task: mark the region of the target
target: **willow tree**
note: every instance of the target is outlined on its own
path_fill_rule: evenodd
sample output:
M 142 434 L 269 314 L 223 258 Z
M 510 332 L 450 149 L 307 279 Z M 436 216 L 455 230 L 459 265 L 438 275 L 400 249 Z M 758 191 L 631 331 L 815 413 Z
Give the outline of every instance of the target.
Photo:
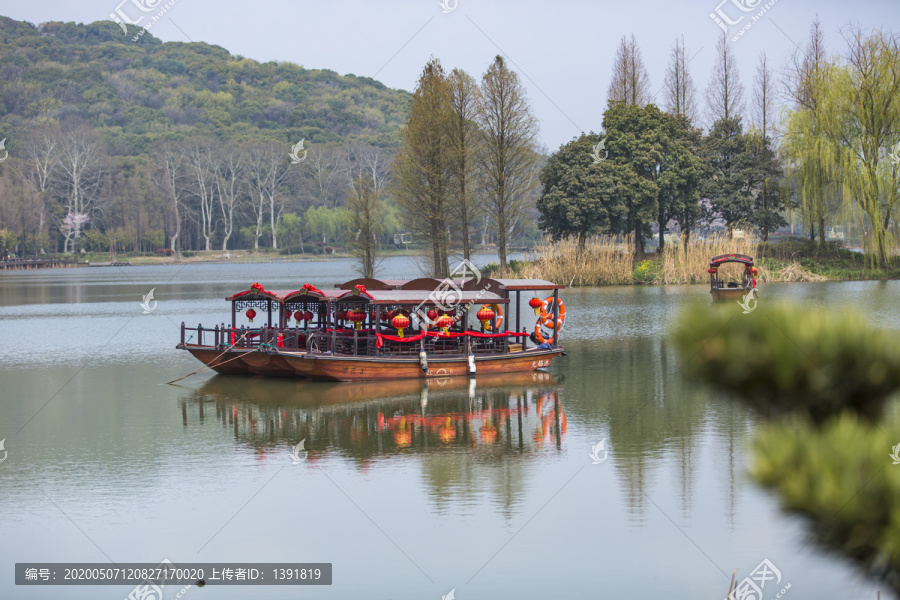
M 407 122 L 402 134 L 402 142 L 393 163 L 393 186 L 399 204 L 404 211 L 414 233 L 430 245 L 432 275 L 441 278 L 449 276 L 448 236 L 451 205 L 451 146 L 448 133 L 451 116 L 449 86 L 440 62 L 433 58 L 425 66 L 420 76 L 410 104 Z
M 477 118 L 480 136 L 476 154 L 477 163 L 482 180 L 481 186 L 485 207 L 492 217 L 496 228 L 501 278 L 507 274 L 507 244 L 516 223 L 520 221 L 538 182 L 537 175 L 539 156 L 535 150 L 537 122 L 533 115 L 523 87 L 516 73 L 510 70 L 499 54 L 483 76 L 481 88 L 482 99 Z
M 464 258 L 469 259 L 471 248 L 469 229 L 469 222 L 475 216 L 476 208 L 472 195 L 473 179 L 472 175 L 475 147 L 478 142 L 476 119 L 481 100 L 480 91 L 476 82 L 469 74 L 459 69 L 453 69 L 448 78 L 448 85 L 451 115 L 448 125 L 448 135 L 450 142 L 450 166 L 452 177 L 453 208 L 458 218 L 462 237 Z
M 860 208 L 868 219 L 866 245 L 874 263 L 883 269 L 887 264 L 891 221 L 900 196 L 900 166 L 893 163 L 890 157 L 891 149 L 900 139 L 900 48 L 897 37 L 877 31 L 867 36 L 857 28 L 849 34 L 847 55 L 841 65 L 834 68 L 826 89 L 825 126 L 838 160 L 832 166 L 833 175 L 840 180 L 844 199 Z
M 783 144 L 783 153 L 793 167 L 789 171 L 800 197 L 800 205 L 804 223 L 808 226 L 810 240 L 816 239 L 816 225 L 818 225 L 819 241 L 824 241 L 825 218 L 828 211 L 828 199 L 836 195 L 836 182 L 832 166 L 838 162 L 837 149 L 826 130 L 825 115 L 831 65 L 826 55 L 823 32 L 820 23 L 817 18 L 811 26 L 809 40 L 802 56 L 795 55 L 786 87 L 796 107 L 788 116 Z

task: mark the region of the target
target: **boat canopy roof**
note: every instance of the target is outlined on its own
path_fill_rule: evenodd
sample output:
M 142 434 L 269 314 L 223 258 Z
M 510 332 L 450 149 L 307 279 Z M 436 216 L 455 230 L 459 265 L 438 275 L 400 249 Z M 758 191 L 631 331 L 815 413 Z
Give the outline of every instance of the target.
M 227 301 L 246 300 L 271 300 L 277 302 L 284 302 L 285 297 L 291 294 L 297 293 L 296 291 L 286 290 L 265 290 L 259 283 L 254 283 L 250 289 L 240 292 L 226 298 Z
M 362 278 L 355 279 L 341 284 L 336 284 L 336 288 L 344 290 L 352 290 L 358 285 L 362 285 L 368 290 L 389 290 L 393 289 L 412 290 L 436 290 L 442 287 L 456 287 L 463 290 L 488 290 L 496 293 L 502 290 L 518 291 L 523 290 L 552 290 L 563 289 L 567 286 L 540 279 L 512 279 L 474 278 L 446 280 L 428 277 L 406 280 Z M 453 285 L 448 285 L 448 281 Z
M 754 261 L 753 257 L 741 254 L 728 254 L 717 256 L 711 259 L 710 264 L 712 266 L 716 266 L 725 263 L 730 263 L 735 262 L 753 266 Z
M 338 285 L 333 289 L 320 290 L 308 283 L 298 290 L 266 290 L 260 283 L 254 283 L 249 289 L 227 297 L 227 301 L 248 300 L 269 300 L 280 303 L 345 300 L 352 296 L 365 296 L 366 300 L 378 304 L 406 304 L 420 302 L 451 304 L 459 302 L 466 303 L 508 303 L 502 296 L 502 291 L 539 290 L 552 290 L 565 289 L 563 285 L 540 279 L 504 279 L 482 278 L 444 280 L 433 278 L 420 278 L 412 280 L 358 278 Z M 741 255 L 725 255 L 713 259 L 714 263 L 735 261 L 752 263 L 752 258 Z
M 458 304 L 504 304 L 510 301 L 494 293 L 481 290 L 475 291 L 459 291 L 451 289 L 441 290 L 367 290 L 359 290 L 345 291 L 334 300 L 338 302 L 366 302 L 372 304 L 386 305 L 415 304 L 424 303 L 428 305 L 440 304 L 447 306 Z
M 345 293 L 345 290 L 331 289 L 321 290 L 313 288 L 311 289 L 303 289 L 289 293 L 284 298 L 284 302 L 326 302 L 334 299 Z
M 495 292 L 502 290 L 518 291 L 525 290 L 554 290 L 563 289 L 567 286 L 540 279 L 507 279 L 481 278 L 481 280 L 471 279 L 465 282 L 461 289 L 467 290 L 470 289 L 483 289 Z
M 381 279 L 369 278 L 357 278 L 341 284 L 335 284 L 335 288 L 342 290 L 354 290 L 356 285 L 363 285 L 368 289 L 375 290 L 398 289 L 408 282 L 405 280 Z

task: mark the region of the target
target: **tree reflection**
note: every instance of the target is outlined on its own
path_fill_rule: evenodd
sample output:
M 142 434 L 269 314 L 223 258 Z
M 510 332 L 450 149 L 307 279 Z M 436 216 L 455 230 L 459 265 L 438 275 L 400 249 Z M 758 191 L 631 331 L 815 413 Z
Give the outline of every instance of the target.
M 632 337 L 621 339 L 607 339 L 569 344 L 569 370 L 566 385 L 566 404 L 569 415 L 595 431 L 596 442 L 607 436 L 625 500 L 634 519 L 645 519 L 649 503 L 645 494 L 653 497 L 656 476 L 663 473 L 662 465 L 675 465 L 682 513 L 689 516 L 693 508 L 696 471 L 695 454 L 703 437 L 713 430 L 717 446 L 727 447 L 727 456 L 717 450 L 715 459 L 727 472 L 727 483 L 729 498 L 729 516 L 733 518 L 735 499 L 735 471 L 742 468 L 733 461 L 742 444 L 747 425 L 747 414 L 715 396 L 708 390 L 687 380 L 680 360 L 664 338 Z

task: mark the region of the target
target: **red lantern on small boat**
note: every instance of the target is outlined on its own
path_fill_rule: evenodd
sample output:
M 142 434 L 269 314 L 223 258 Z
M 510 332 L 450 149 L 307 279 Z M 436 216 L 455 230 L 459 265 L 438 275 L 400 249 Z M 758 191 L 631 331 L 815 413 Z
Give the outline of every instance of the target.
M 310 311 L 305 311 L 303 314 L 303 319 L 308 322 L 313 320 L 314 316 L 314 314 Z
M 453 319 L 448 315 L 442 315 L 437 319 L 435 323 L 439 328 L 443 329 L 445 334 L 448 333 L 448 329 L 453 323 Z
M 535 316 L 539 316 L 541 307 L 543 306 L 543 302 L 536 296 L 529 300 L 529 306 L 534 309 Z
M 303 319 L 304 312 L 297 310 L 293 315 L 294 319 L 298 322 Z
M 391 319 L 391 325 L 398 330 L 399 337 L 404 337 L 403 330 L 410 325 L 410 321 L 406 316 L 402 314 L 398 314 Z
M 438 315 L 438 314 L 437 310 L 433 309 L 429 309 L 427 313 L 427 316 L 429 320 L 433 322 L 437 319 Z
M 478 311 L 477 315 L 477 319 L 482 323 L 483 328 L 488 328 L 489 322 L 493 320 L 495 316 L 495 312 L 489 308 L 485 308 Z
M 248 320 L 251 324 L 257 313 L 256 312 L 253 308 L 251 308 L 247 310 L 245 314 L 248 319 Z

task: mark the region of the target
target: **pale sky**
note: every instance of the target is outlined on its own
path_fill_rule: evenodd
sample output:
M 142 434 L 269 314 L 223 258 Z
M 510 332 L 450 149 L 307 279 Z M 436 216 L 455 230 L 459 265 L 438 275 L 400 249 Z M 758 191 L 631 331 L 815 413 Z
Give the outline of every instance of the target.
M 655 91 L 661 89 L 669 54 L 676 35 L 684 35 L 701 103 L 712 69 L 715 43 L 722 31 L 709 15 L 718 9 L 731 20 L 744 19 L 728 30 L 735 33 L 772 0 L 705 0 L 574 1 L 570 2 L 443 0 L 451 10 L 445 13 L 438 0 L 311 1 L 307 0 L 177 0 L 150 32 L 164 41 L 205 41 L 257 61 L 291 61 L 309 68 L 328 68 L 339 73 L 373 77 L 394 88 L 412 90 L 423 65 L 433 54 L 447 70 L 460 66 L 478 79 L 498 52 L 506 55 L 523 79 L 541 126 L 541 139 L 551 152 L 581 131 L 600 131 L 613 58 L 621 36 L 635 33 Z M 796 46 L 805 46 L 810 23 L 817 13 L 822 21 L 829 52 L 846 48 L 840 32 L 850 24 L 888 29 L 900 22 L 900 4 L 895 0 L 776 0 L 734 45 L 748 100 L 759 54 L 766 50 L 771 64 L 780 72 Z M 88 22 L 107 19 L 123 0 L 5 0 L 0 15 L 36 23 L 50 20 Z M 754 8 L 744 12 L 737 5 Z M 128 12 L 131 0 L 121 8 Z

